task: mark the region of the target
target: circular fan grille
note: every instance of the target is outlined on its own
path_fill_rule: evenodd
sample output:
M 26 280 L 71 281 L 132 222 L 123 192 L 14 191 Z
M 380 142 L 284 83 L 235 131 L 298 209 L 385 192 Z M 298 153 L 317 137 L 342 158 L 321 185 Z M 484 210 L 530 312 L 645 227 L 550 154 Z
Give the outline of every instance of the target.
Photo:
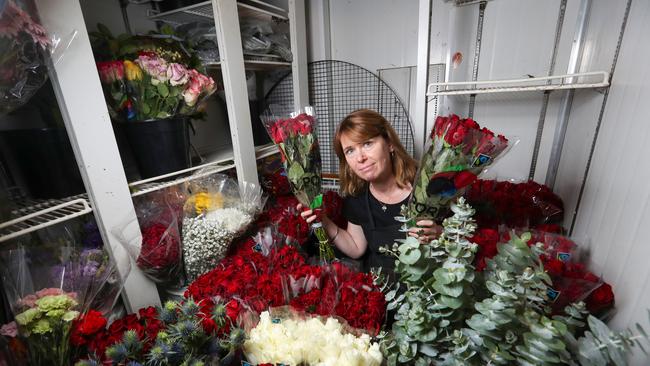
M 384 116 L 391 124 L 396 131 L 407 152 L 412 156 L 414 152 L 414 142 L 412 129 L 407 112 L 402 103 L 390 87 L 373 73 L 359 66 L 350 63 L 339 61 L 328 60 L 312 62 L 308 66 L 309 97 L 311 104 L 316 110 L 319 125 L 318 130 L 318 136 L 321 148 L 322 168 L 324 174 L 338 174 L 338 159 L 332 147 L 333 138 L 337 127 L 341 120 L 354 110 L 366 108 L 375 110 Z M 293 90 L 291 72 L 281 79 L 271 88 L 266 97 L 266 105 L 275 104 L 286 106 L 293 106 Z

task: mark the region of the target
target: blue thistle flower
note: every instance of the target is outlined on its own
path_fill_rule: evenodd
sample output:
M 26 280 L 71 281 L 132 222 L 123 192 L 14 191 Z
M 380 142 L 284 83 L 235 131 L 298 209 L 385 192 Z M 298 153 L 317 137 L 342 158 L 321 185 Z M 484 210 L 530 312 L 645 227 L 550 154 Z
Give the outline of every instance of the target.
M 155 344 L 150 350 L 147 355 L 147 365 L 152 366 L 164 365 L 167 361 L 166 353 L 161 344 Z
M 235 328 L 231 331 L 230 336 L 230 343 L 231 347 L 236 348 L 242 345 L 246 339 L 246 334 L 244 330 L 240 328 Z
M 191 318 L 197 315 L 200 311 L 201 310 L 199 305 L 191 298 L 181 305 L 181 312 L 187 317 Z
M 160 320 L 166 324 L 168 324 L 173 323 L 177 321 L 177 313 L 175 308 L 171 309 L 170 309 L 166 306 L 161 309 L 161 310 L 159 314 L 159 320 Z
M 128 351 L 125 345 L 121 343 L 118 343 L 111 346 L 106 349 L 106 356 L 112 360 L 114 364 L 121 363 L 125 361 L 128 356 Z
M 212 317 L 215 322 L 219 327 L 223 327 L 225 325 L 226 319 L 226 306 L 222 303 L 216 303 L 213 309 L 212 313 Z
M 123 335 L 123 343 L 127 350 L 131 353 L 136 353 L 142 349 L 142 343 L 139 338 L 137 332 L 134 330 L 127 330 Z
M 185 353 L 182 346 L 177 343 L 173 343 L 175 344 L 171 344 L 171 348 L 168 353 L 169 360 L 170 364 L 177 364 L 181 363 L 181 362 L 185 356 Z
M 142 364 L 136 361 L 130 361 L 125 365 L 128 366 L 143 366 Z

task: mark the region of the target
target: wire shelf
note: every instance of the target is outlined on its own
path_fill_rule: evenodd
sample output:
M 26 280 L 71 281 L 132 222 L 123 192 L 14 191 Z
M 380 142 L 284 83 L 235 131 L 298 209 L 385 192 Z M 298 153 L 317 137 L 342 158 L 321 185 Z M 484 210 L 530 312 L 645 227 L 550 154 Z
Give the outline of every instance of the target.
M 204 177 L 231 169 L 235 168 L 233 151 L 231 147 L 216 152 L 209 158 L 212 162 L 171 173 L 134 182 L 129 184 L 132 197 L 136 197 L 195 179 Z M 261 146 L 255 148 L 256 154 L 256 158 L 259 159 L 278 153 L 277 147 L 273 143 Z M 198 171 L 203 170 L 199 173 L 190 174 L 170 181 L 160 181 L 165 179 Z
M 212 1 L 206 1 L 200 3 L 161 13 L 149 16 L 149 19 L 155 21 L 162 21 L 176 25 L 199 21 L 214 21 L 214 15 L 212 7 Z M 249 0 L 246 2 L 238 2 L 239 17 L 245 19 L 252 19 L 268 21 L 272 21 L 273 19 L 288 20 L 286 13 L 283 9 L 265 3 L 257 0 Z M 259 6 L 264 6 L 266 9 Z
M 519 79 L 474 81 L 453 82 L 435 83 L 429 84 L 427 91 L 427 96 L 435 97 L 445 95 L 468 95 L 502 93 L 517 93 L 531 91 L 545 91 L 575 89 L 596 88 L 605 88 L 609 86 L 609 73 L 604 71 L 591 72 L 542 77 Z
M 279 61 L 254 60 L 245 60 L 245 70 L 256 71 L 283 68 L 291 68 L 291 62 Z M 210 62 L 203 65 L 209 68 L 220 69 L 222 64 L 219 62 Z
M 4 242 L 40 229 L 60 223 L 92 212 L 92 208 L 88 202 L 86 195 L 76 197 L 65 200 L 51 200 L 38 203 L 32 206 L 21 208 L 15 211 L 23 216 L 0 224 L 0 242 Z

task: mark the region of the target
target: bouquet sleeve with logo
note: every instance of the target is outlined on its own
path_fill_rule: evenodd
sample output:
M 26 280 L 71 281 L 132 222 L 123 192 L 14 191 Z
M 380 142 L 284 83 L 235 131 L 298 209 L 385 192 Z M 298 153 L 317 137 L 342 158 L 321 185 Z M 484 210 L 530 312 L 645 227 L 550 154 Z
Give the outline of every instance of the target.
M 278 113 L 281 107 L 272 105 L 261 117 L 269 134 L 273 141 L 280 149 L 284 166 L 293 192 L 301 204 L 312 209 L 318 209 L 322 207 L 321 166 L 321 159 L 317 134 L 317 123 L 313 107 L 307 107 L 302 110 L 292 113 Z M 319 253 L 322 260 L 329 261 L 334 258 L 333 250 L 321 222 L 314 222 L 312 226 L 319 242 Z
M 403 209 L 404 220 L 412 220 L 418 218 L 428 218 L 439 219 L 446 213 L 444 209 L 454 200 L 463 193 L 465 189 L 477 179 L 477 175 L 504 153 L 511 144 L 503 135 L 496 135 L 486 128 L 482 128 L 472 119 L 461 119 L 455 115 L 447 117 L 438 117 L 429 137 L 428 148 L 421 159 L 419 171 L 416 177 L 410 201 Z

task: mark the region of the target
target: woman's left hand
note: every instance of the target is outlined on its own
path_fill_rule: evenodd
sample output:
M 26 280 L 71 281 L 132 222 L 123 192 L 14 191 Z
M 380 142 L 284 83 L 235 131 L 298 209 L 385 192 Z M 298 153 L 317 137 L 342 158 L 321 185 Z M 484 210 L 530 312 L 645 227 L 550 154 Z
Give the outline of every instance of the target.
M 428 243 L 437 238 L 442 232 L 442 227 L 431 220 L 420 220 L 416 222 L 416 226 L 409 229 L 408 235 L 414 237 L 419 240 L 422 244 Z

